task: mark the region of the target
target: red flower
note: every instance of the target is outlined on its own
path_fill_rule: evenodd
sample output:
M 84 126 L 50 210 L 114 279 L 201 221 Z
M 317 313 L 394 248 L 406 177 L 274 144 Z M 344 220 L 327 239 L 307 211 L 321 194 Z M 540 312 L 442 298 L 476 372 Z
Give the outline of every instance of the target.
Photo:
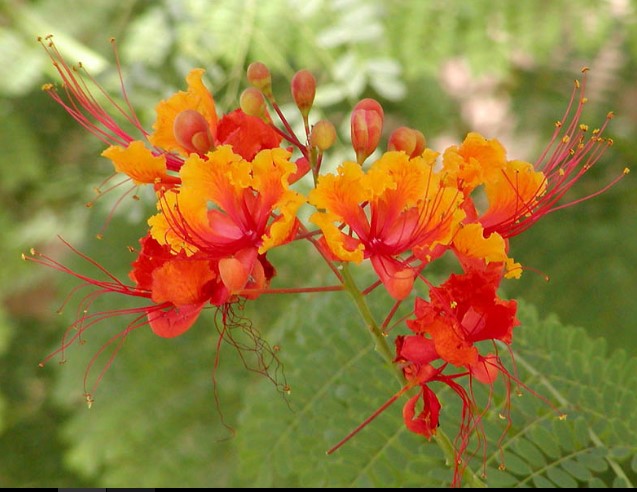
M 409 328 L 416 333 L 430 335 L 435 345 L 436 350 L 442 359 L 455 365 L 470 367 L 479 362 L 479 354 L 473 343 L 484 340 L 499 340 L 507 343 L 511 342 L 513 328 L 519 324 L 516 317 L 517 303 L 513 300 L 506 301 L 499 298 L 496 293 L 501 276 L 498 271 L 470 271 L 462 275 L 452 274 L 446 282 L 439 287 L 430 287 L 431 302 L 420 298 L 416 300 L 415 319 L 407 321 Z

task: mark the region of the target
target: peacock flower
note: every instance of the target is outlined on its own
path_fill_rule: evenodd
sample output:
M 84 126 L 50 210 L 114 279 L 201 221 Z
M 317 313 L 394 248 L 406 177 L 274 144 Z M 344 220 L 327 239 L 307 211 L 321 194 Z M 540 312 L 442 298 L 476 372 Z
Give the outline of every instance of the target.
M 283 149 L 270 149 L 260 151 L 251 162 L 246 161 L 229 146 L 223 145 L 203 157 L 193 154 L 186 160 L 180 172 L 181 186 L 160 196 L 158 205 L 159 213 L 149 219 L 152 237 L 160 244 L 168 246 L 174 253 L 189 256 L 203 255 L 207 258 L 218 261 L 224 283 L 233 292 L 243 289 L 249 278 L 257 274 L 255 268 L 262 269 L 259 257 L 272 248 L 290 241 L 294 236 L 298 223 L 296 212 L 304 200 L 303 196 L 289 188 L 289 178 L 296 170 L 296 165 L 289 161 L 290 153 Z
M 169 188 L 179 183 L 177 174 L 189 153 L 196 153 L 202 156 L 219 145 L 228 144 L 233 146 L 235 151 L 249 161 L 261 150 L 279 147 L 282 139 L 276 130 L 259 118 L 249 116 L 238 109 L 218 119 L 213 96 L 203 84 L 204 69 L 194 68 L 186 77 L 187 91 L 179 91 L 156 106 L 157 117 L 151 133 L 144 128 L 130 104 L 128 94 L 122 89 L 123 106 L 116 102 L 99 83 L 88 74 L 82 65 L 70 66 L 58 51 L 50 36 L 40 40 L 62 80 L 62 91 L 58 90 L 53 84 L 44 84 L 43 89 L 78 122 L 108 146 L 102 155 L 112 160 L 116 171 L 127 175 L 136 185 L 149 184 Z M 97 102 L 100 97 L 106 97 L 108 108 Z M 118 74 L 122 77 L 118 64 Z
M 428 440 L 435 436 L 439 425 L 442 406 L 431 386 L 436 383 L 446 385 L 460 398 L 462 406 L 461 415 L 461 422 L 456 440 L 453 486 L 460 485 L 462 473 L 468 462 L 464 457 L 470 438 L 474 432 L 483 433 L 481 421 L 482 413 L 477 411 L 478 407 L 473 391 L 469 392 L 458 382 L 460 378 L 471 375 L 471 371 L 448 374 L 449 365 L 445 362 L 436 366 L 434 364 L 440 358 L 433 340 L 420 334 L 405 336 L 398 336 L 395 341 L 396 355 L 394 361 L 401 369 L 407 384 L 393 398 L 398 396 L 407 390 L 415 387 L 419 390 L 407 400 L 403 407 L 402 413 L 405 426 L 410 431 L 423 436 Z M 496 371 L 489 369 L 483 369 L 482 374 L 492 374 Z
M 113 161 L 117 172 L 122 172 L 132 179 L 135 184 L 162 183 L 169 187 L 179 181 L 169 173 L 179 170 L 183 162 L 182 158 L 159 147 L 146 148 L 143 142 L 149 139 L 150 134 L 143 126 L 131 106 L 122 82 L 122 97 L 126 104 L 122 106 L 112 98 L 102 86 L 86 71 L 81 63 L 76 66 L 70 66 L 57 49 L 51 37 L 38 39 L 49 56 L 62 81 L 62 90 L 58 90 L 53 84 L 44 84 L 43 89 L 81 125 L 110 147 L 102 154 Z M 109 106 L 105 108 L 98 100 L 104 96 Z M 118 74 L 122 78 L 119 64 L 117 64 Z M 115 41 L 111 38 L 111 42 L 115 47 Z
M 537 186 L 535 195 L 528 199 L 523 196 L 524 186 L 515 180 L 524 173 L 518 172 L 514 179 L 510 179 L 509 187 L 522 196 L 517 203 L 516 213 L 505 214 L 500 210 L 485 214 L 484 223 L 486 232 L 497 231 L 504 237 L 510 237 L 518 234 L 529 228 L 539 219 L 549 213 L 581 202 L 599 195 L 613 186 L 630 171 L 626 168 L 608 183 L 592 193 L 565 203 L 559 203 L 565 194 L 598 162 L 605 152 L 613 143 L 613 139 L 602 136 L 613 116 L 612 112 L 608 113 L 602 127 L 591 130 L 587 124 L 581 122 L 584 107 L 588 101 L 585 95 L 587 68 L 583 68 L 583 82 L 576 80 L 569 103 L 562 118 L 555 123 L 555 130 L 549 143 L 533 166 L 536 172 L 542 173 L 544 180 Z
M 479 221 L 484 228 L 484 237 L 488 239 L 493 232 L 506 239 L 519 234 L 530 227 L 539 219 L 549 213 L 597 196 L 611 187 L 630 171 L 626 168 L 610 182 L 593 193 L 566 203 L 559 202 L 576 182 L 596 164 L 613 141 L 602 136 L 613 115 L 609 112 L 602 126 L 591 131 L 588 125 L 580 122 L 586 101 L 585 90 L 587 69 L 583 69 L 583 82 L 576 81 L 568 106 L 561 120 L 557 121 L 553 135 L 548 145 L 534 164 L 517 160 L 507 160 L 504 147 L 495 139 L 489 140 L 476 133 L 469 133 L 461 145 L 449 147 L 442 158 L 447 181 L 456 183 L 467 197 L 464 206 L 469 221 Z M 479 213 L 475 205 L 482 197 L 476 198 L 474 191 L 481 187 L 487 202 Z
M 479 353 L 474 343 L 485 340 L 498 340 L 507 344 L 511 343 L 513 330 L 519 323 L 516 317 L 517 303 L 513 300 L 503 300 L 498 297 L 497 291 L 501 278 L 500 270 L 478 270 L 467 272 L 461 275 L 453 274 L 440 287 L 430 287 L 430 302 L 417 297 L 414 312 L 416 318 L 407 321 L 408 327 L 415 333 L 430 336 L 433 341 L 436 351 L 443 360 L 457 366 L 471 368 L 479 362 Z
M 455 184 L 463 193 L 465 197 L 462 206 L 466 214 L 463 225 L 457 232 L 453 240 L 453 249 L 465 269 L 485 268 L 489 265 L 499 264 L 503 266 L 506 278 L 520 278 L 522 271 L 521 266 L 508 256 L 508 240 L 496 229 L 488 228 L 489 224 L 507 220 L 513 217 L 517 220 L 530 212 L 537 203 L 538 197 L 543 195 L 545 188 L 545 181 L 543 173 L 535 171 L 531 164 L 521 161 L 511 161 L 506 159 L 506 150 L 497 139 L 487 139 L 478 133 L 470 132 L 461 145 L 447 148 L 443 156 L 443 170 L 446 182 Z M 480 213 L 476 204 L 483 202 L 485 197 L 487 202 L 486 210 Z
M 411 159 L 403 152 L 394 151 L 386 153 L 365 172 L 358 163 L 346 162 L 338 168 L 337 174 L 329 174 L 320 176 L 317 186 L 309 195 L 309 202 L 319 209 L 309 220 L 321 228 L 326 245 L 338 260 L 358 263 L 368 258 L 388 292 L 397 300 L 402 300 L 410 293 L 417 271 L 400 258 L 403 253 L 432 250 L 436 244 L 448 245 L 459 222 L 465 216 L 460 207 L 462 196 L 455 187 L 444 186 L 440 176 L 434 169 L 437 153 L 428 149 L 419 156 Z

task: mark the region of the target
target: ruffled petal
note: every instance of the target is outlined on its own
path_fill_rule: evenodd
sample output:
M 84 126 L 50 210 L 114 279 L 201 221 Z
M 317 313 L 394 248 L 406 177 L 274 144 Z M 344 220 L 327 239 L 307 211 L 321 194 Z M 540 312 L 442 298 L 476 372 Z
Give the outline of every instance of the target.
M 162 155 L 155 156 L 141 141 L 133 141 L 125 148 L 118 146 L 111 146 L 103 151 L 101 155 L 112 161 L 116 171 L 128 175 L 136 185 L 165 183 L 168 184 L 175 184 L 180 182 L 179 177 L 167 175 L 166 158 Z
M 216 277 L 215 272 L 211 269 L 209 260 L 184 260 L 176 259 L 167 262 L 152 272 L 152 300 L 158 304 L 166 302 L 179 306 L 204 302 L 210 298 L 210 284 Z

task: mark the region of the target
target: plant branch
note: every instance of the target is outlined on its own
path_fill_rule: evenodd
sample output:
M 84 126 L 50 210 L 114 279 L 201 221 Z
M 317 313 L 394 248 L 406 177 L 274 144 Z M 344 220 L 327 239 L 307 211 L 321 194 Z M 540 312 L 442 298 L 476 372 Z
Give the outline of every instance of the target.
M 392 371 L 404 388 L 394 397 L 400 396 L 405 390 L 406 382 L 401 370 L 393 363 L 394 355 L 383 332 L 380 328 L 371 312 L 362 292 L 357 286 L 350 272 L 347 264 L 343 264 L 342 272 L 343 282 L 345 289 L 351 296 L 373 339 L 375 351 L 381 355 L 389 365 Z M 434 435 L 435 441 L 441 449 L 445 458 L 446 462 L 452 469 L 456 467 L 456 451 L 449 437 L 439 427 Z M 463 479 L 465 483 L 473 487 L 480 488 L 485 488 L 486 484 L 467 466 L 463 472 Z M 337 448 L 352 435 L 351 433 L 347 438 L 337 445 Z M 393 397 L 389 400 L 388 405 L 397 399 Z M 378 413 L 375 412 L 371 418 L 375 418 Z M 360 426 L 354 432 L 360 431 Z M 383 405 L 382 409 L 387 408 Z

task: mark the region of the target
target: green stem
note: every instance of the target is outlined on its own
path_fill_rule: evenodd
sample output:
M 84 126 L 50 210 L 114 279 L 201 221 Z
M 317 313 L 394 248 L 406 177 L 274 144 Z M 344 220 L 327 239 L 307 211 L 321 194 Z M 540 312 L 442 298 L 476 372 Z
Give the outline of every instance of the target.
M 434 435 L 434 439 L 442 451 L 448 466 L 455 467 L 455 462 L 457 458 L 455 448 L 449 438 L 439 427 Z M 464 470 L 462 475 L 464 484 L 474 488 L 486 488 L 486 484 L 467 466 Z
M 350 294 L 374 341 L 374 347 L 376 352 L 380 354 L 387 363 L 392 367 L 400 382 L 404 385 L 404 379 L 401 372 L 396 370 L 393 363 L 394 355 L 388 344 L 385 336 L 379 327 L 373 315 L 370 310 L 368 305 L 360 290 L 356 285 L 354 280 L 350 272 L 347 264 L 343 264 L 341 272 L 343 277 L 343 284 L 346 291 Z
M 402 371 L 393 363 L 394 355 L 389 345 L 385 336 L 376 321 L 361 291 L 357 286 L 350 272 L 347 264 L 343 264 L 341 272 L 345 289 L 351 296 L 374 342 L 375 351 L 381 355 L 389 365 L 403 387 L 406 383 Z M 452 443 L 448 436 L 438 427 L 434 436 L 435 441 L 441 449 L 447 463 L 452 469 L 455 468 L 456 452 Z M 486 484 L 475 475 L 472 470 L 466 467 L 463 473 L 463 479 L 465 484 L 478 488 L 485 488 Z

